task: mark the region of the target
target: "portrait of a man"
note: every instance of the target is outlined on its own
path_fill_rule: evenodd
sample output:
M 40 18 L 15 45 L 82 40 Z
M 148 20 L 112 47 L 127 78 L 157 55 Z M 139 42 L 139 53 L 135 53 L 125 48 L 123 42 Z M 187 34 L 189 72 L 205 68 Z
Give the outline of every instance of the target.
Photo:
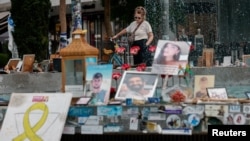
M 106 65 L 88 65 L 87 68 L 87 85 L 89 85 L 88 91 L 87 89 L 86 92 L 85 96 L 90 97 L 91 97 L 91 99 L 89 103 L 91 105 L 104 105 L 108 104 L 109 100 L 109 95 L 111 84 L 112 70 L 113 66 L 109 64 L 104 64 Z
M 123 77 L 119 86 L 115 99 L 121 100 L 125 100 L 126 98 L 130 98 L 140 100 L 148 100 L 149 97 L 153 97 L 157 82 L 157 74 L 153 74 L 148 72 L 138 72 L 126 71 L 123 75 Z
M 207 88 L 212 87 L 214 87 L 215 80 L 215 76 L 213 75 L 195 75 L 195 79 L 194 92 L 194 97 L 197 98 L 208 98 L 207 89 Z

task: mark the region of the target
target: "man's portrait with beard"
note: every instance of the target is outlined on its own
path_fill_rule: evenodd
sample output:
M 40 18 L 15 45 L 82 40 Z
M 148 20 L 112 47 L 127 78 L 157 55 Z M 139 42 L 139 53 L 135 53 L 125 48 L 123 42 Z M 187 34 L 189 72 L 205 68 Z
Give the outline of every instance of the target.
M 154 85 L 156 85 L 156 83 L 157 75 L 144 73 L 129 73 L 127 72 L 119 88 L 118 96 L 126 98 L 130 98 L 140 100 L 148 100 L 148 97 L 152 97 L 154 93 Z

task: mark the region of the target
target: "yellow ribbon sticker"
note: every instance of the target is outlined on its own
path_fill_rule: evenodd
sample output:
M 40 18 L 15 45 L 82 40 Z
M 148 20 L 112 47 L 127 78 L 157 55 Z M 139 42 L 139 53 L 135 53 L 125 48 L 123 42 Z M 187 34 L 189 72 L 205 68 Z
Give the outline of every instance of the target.
M 39 102 L 40 103 L 36 103 L 29 107 L 29 108 L 25 113 L 23 118 L 23 122 L 24 132 L 13 139 L 13 141 L 23 141 L 27 138 L 31 141 L 40 141 L 44 140 L 35 133 L 43 126 L 47 119 L 49 111 L 47 105 L 45 103 Z M 39 121 L 36 123 L 34 127 L 31 127 L 29 117 L 31 111 L 35 111 L 33 110 L 39 110 L 43 111 L 43 114 Z

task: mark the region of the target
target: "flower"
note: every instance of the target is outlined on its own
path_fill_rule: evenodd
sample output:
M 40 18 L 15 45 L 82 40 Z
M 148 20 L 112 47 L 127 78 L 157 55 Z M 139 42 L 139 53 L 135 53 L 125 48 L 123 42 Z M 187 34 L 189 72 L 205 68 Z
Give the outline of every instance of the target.
M 136 67 L 137 72 L 138 71 L 145 71 L 146 69 L 146 63 L 142 63 L 140 64 Z
M 166 75 L 165 74 L 161 74 L 161 78 L 164 79 L 165 79 Z M 170 78 L 174 75 L 168 75 L 168 78 Z
M 185 101 L 186 97 L 181 91 L 178 90 L 174 92 L 170 95 L 171 100 L 174 102 L 181 102 Z
M 126 51 L 125 47 L 119 47 L 115 49 L 115 52 L 118 54 L 124 54 L 125 49 Z
M 156 48 L 156 46 L 152 45 L 151 46 L 150 45 L 148 49 L 151 53 L 155 52 Z
M 110 99 L 113 99 L 115 96 L 116 92 L 116 88 L 112 87 L 110 89 Z
M 112 78 L 115 80 L 117 80 L 123 75 L 119 72 L 113 72 L 112 74 Z
M 122 64 L 121 68 L 122 70 L 126 70 L 130 69 L 130 65 L 126 63 L 124 64 Z
M 116 93 L 116 89 L 113 87 L 110 88 L 110 93 L 112 94 Z
M 138 46 L 132 46 L 130 49 L 130 54 L 134 55 L 138 54 L 138 52 L 140 49 L 140 47 Z
M 194 45 L 192 43 L 190 46 L 190 51 L 193 51 L 194 49 Z

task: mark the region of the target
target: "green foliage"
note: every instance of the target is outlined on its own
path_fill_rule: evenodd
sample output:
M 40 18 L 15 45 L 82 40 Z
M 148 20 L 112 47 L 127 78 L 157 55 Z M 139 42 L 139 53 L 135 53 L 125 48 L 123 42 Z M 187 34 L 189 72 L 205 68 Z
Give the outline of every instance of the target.
M 126 27 L 128 24 L 134 20 L 134 9 L 138 6 L 144 6 L 144 1 L 140 0 L 126 0 L 126 4 L 124 3 L 118 3 L 121 1 L 117 0 L 112 0 L 110 1 L 111 7 L 111 20 L 113 21 L 117 19 L 115 18 L 120 18 L 118 19 L 122 21 L 126 24 L 124 26 Z
M 169 17 L 169 23 L 171 31 L 173 31 L 174 32 L 176 27 L 174 26 L 179 24 L 180 25 L 181 25 L 185 24 L 186 20 L 185 22 L 185 11 L 186 9 L 185 4 L 181 1 L 177 1 L 171 4 L 173 5 L 171 7 L 170 5 L 169 14 L 170 12 Z
M 0 68 L 3 68 L 8 62 L 9 58 L 8 54 L 0 53 L 0 59 L 1 57 L 0 62 Z
M 14 40 L 18 48 L 20 58 L 23 54 L 35 54 L 38 61 L 44 60 L 46 58 L 47 54 L 48 43 L 49 39 L 48 40 L 49 20 L 49 14 L 51 7 L 51 5 L 50 0 L 11 0 L 11 4 L 12 6 L 10 12 L 15 25 L 13 34 Z
M 162 29 L 166 27 L 161 26 L 164 21 L 163 14 L 164 9 L 163 9 L 161 1 L 157 0 L 158 1 L 150 0 L 145 0 L 145 2 L 147 13 L 146 18 L 147 20 L 151 25 L 153 31 L 154 37 L 154 39 L 152 43 L 154 45 L 156 45 L 158 40 L 159 39 L 161 38 L 164 31 L 164 30 Z

